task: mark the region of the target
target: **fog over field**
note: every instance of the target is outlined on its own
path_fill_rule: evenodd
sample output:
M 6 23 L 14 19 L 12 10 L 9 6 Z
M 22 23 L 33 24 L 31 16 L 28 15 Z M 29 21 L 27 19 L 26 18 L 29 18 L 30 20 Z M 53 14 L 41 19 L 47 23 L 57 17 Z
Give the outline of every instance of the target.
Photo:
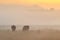
M 15 5 L 0 5 L 0 40 L 60 40 L 60 10 L 55 9 L 53 10 L 47 9 L 41 8 L 43 7 L 33 6 L 29 7 L 23 6 L 19 5 L 21 6 Z M 29 25 L 29 27 L 30 27 L 28 31 L 27 30 L 25 31 L 20 31 L 23 30 L 24 25 Z M 11 29 L 11 25 L 13 25 L 13 23 L 16 27 L 16 31 L 12 32 Z
M 30 25 L 60 25 L 60 10 L 54 10 L 52 11 L 48 9 L 45 9 L 41 7 L 31 6 L 32 7 L 19 6 L 13 5 L 15 6 L 11 5 L 0 5 L 0 25 L 12 25 L 10 24 L 23 25 L 27 24 Z
M 60 10 L 55 10 L 57 9 L 52 10 L 48 9 L 45 9 L 41 7 L 35 6 L 28 7 L 19 5 L 20 6 L 16 5 L 0 5 L 0 29 L 10 29 L 10 26 L 14 24 L 15 24 L 17 27 L 17 30 L 18 29 L 22 29 L 23 26 L 21 26 L 21 25 L 26 25 L 30 25 L 31 29 L 42 29 L 46 28 L 49 29 L 50 28 L 59 29 L 60 25 Z M 41 26 L 42 24 L 43 26 Z M 1 27 L 1 25 L 2 25 L 2 26 Z M 5 26 L 4 27 L 4 25 L 5 25 Z M 9 26 L 8 27 L 8 25 L 9 25 Z M 16 25 L 19 25 L 19 26 Z M 46 25 L 47 25 L 48 26 L 46 26 Z M 51 26 L 50 27 L 50 25 L 51 25 Z M 52 28 L 52 26 L 53 26 L 53 27 Z M 45 26 L 44 26 L 44 25 L 45 25 Z

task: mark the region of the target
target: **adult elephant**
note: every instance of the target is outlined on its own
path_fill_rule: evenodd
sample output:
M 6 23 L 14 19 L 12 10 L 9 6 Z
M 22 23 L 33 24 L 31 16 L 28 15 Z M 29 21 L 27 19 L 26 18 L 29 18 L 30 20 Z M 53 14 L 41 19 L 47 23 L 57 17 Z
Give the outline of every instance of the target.
M 12 31 L 15 31 L 16 30 L 16 26 L 14 25 L 11 26 Z
M 23 27 L 23 31 L 29 31 L 29 27 L 30 26 L 26 25 Z

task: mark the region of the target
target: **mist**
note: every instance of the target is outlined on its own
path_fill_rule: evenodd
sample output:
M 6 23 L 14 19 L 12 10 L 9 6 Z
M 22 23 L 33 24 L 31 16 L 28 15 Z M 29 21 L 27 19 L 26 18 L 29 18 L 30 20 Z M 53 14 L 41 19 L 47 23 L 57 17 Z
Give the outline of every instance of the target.
M 10 5 L 11 6 L 5 5 L 0 5 L 0 25 L 13 25 L 11 24 L 20 25 L 26 25 L 24 24 L 33 25 L 60 25 L 60 10 L 54 10 L 52 11 L 48 9 L 45 9 L 41 7 L 36 7 L 32 6 L 32 7 L 18 6 L 14 6 Z

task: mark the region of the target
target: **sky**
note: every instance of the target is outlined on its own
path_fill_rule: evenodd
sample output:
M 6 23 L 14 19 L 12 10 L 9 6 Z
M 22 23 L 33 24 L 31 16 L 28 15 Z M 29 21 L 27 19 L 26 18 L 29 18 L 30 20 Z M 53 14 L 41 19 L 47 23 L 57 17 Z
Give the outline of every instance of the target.
M 58 9 L 60 8 L 60 0 L 0 0 L 0 4 L 9 4 L 7 5 L 11 4 L 12 6 L 12 4 L 19 5 L 23 5 L 27 6 L 36 5 L 41 6 L 45 8 L 52 8 L 50 7 Z
M 28 24 L 28 25 L 60 25 L 60 10 L 58 11 L 58 10 L 53 10 L 53 11 L 48 10 L 43 8 L 51 8 L 52 7 L 53 8 L 59 9 L 60 8 L 60 1 L 59 0 L 0 0 L 0 25 L 11 25 L 11 24 L 16 24 L 17 25 L 18 24 L 18 25 Z M 33 7 L 29 7 L 33 5 L 38 5 L 39 7 L 34 7 L 34 6 Z M 18 5 L 24 5 L 24 6 L 18 6 Z M 13 5 L 15 5 L 13 6 Z M 10 6 L 9 6 L 10 5 Z M 16 6 L 17 5 L 17 6 Z M 26 7 L 25 7 L 26 6 Z
M 0 25 L 14 25 L 12 24 L 19 25 L 60 25 L 60 11 L 54 10 L 53 11 L 47 10 L 41 10 L 41 8 L 35 7 L 37 8 L 33 7 L 29 7 L 19 6 L 7 6 L 3 5 L 5 6 L 0 6 Z

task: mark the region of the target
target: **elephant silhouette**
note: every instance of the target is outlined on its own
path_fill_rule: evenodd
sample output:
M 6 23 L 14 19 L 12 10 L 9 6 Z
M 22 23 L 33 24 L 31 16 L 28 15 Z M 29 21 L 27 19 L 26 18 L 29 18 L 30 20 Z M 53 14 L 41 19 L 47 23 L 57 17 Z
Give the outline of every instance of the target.
M 26 25 L 23 27 L 23 31 L 29 31 L 29 27 L 30 26 Z
M 12 31 L 15 31 L 16 30 L 16 26 L 14 25 L 11 26 Z

